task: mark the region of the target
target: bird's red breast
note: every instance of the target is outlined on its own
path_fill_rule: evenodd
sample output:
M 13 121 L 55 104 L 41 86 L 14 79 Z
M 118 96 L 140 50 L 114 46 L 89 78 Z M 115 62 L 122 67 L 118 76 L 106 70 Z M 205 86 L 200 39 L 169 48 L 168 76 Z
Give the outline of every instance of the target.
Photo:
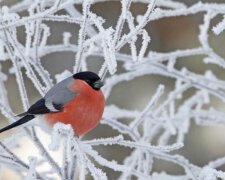
M 101 90 L 95 90 L 91 87 L 85 82 L 81 80 L 74 80 L 70 87 L 69 88 L 70 90 L 76 93 L 76 96 L 70 101 L 66 104 L 64 106 L 63 112 L 51 113 L 44 115 L 45 119 L 52 125 L 58 122 L 61 122 L 65 124 L 71 124 L 74 130 L 77 135 L 81 135 L 86 133 L 96 127 L 101 119 L 104 110 L 105 102 L 104 96 Z

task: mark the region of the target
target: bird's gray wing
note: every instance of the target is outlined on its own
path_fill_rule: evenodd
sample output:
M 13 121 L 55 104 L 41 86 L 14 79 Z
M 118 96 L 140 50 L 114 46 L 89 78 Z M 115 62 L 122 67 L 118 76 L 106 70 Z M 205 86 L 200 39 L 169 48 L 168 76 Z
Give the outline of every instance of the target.
M 49 90 L 43 98 L 39 100 L 30 107 L 26 113 L 21 114 L 21 116 L 27 114 L 43 114 L 51 112 L 59 112 L 63 110 L 64 104 L 65 104 L 70 101 L 70 100 L 76 96 L 76 93 L 72 92 L 69 88 L 71 84 L 74 80 L 73 77 L 69 77 L 62 81 L 57 84 Z
M 76 96 L 76 93 L 70 91 L 66 89 L 65 89 L 63 90 L 62 90 L 53 95 L 48 97 L 48 98 L 45 99 L 45 106 L 52 112 L 62 111 L 65 104 L 68 102 Z

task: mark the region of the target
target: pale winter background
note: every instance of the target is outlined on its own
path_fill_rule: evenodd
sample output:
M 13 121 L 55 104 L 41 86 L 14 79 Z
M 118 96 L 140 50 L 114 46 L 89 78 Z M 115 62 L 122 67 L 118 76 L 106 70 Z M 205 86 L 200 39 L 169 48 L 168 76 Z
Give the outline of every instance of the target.
M 0 93 L 1 127 L 16 120 L 15 114 L 20 113 L 27 109 L 29 105 L 42 96 L 55 83 L 75 72 L 88 69 L 97 72 L 105 81 L 104 91 L 107 104 L 101 125 L 97 128 L 80 139 L 74 139 L 70 127 L 58 124 L 54 128 L 52 135 L 47 135 L 37 127 L 17 128 L 1 134 L 0 151 L 0 179 L 28 179 L 140 179 L 167 180 L 204 179 L 213 180 L 218 178 L 225 179 L 225 106 L 225 53 L 224 49 L 225 35 L 225 2 L 221 0 L 208 1 L 186 0 L 179 1 L 165 0 L 124 0 L 120 1 L 98 0 L 25 0 L 21 1 L 11 0 L 1 0 L 0 5 Z

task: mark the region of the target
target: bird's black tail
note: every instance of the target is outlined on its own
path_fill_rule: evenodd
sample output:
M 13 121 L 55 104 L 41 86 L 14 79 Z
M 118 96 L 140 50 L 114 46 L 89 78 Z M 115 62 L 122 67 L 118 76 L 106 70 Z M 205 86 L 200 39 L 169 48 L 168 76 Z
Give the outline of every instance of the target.
M 8 130 L 23 124 L 31 120 L 36 116 L 32 115 L 25 115 L 25 116 L 13 123 L 1 129 L 0 128 L 0 133 L 1 133 Z
M 18 117 L 23 117 L 29 114 L 28 112 L 26 112 L 16 115 Z

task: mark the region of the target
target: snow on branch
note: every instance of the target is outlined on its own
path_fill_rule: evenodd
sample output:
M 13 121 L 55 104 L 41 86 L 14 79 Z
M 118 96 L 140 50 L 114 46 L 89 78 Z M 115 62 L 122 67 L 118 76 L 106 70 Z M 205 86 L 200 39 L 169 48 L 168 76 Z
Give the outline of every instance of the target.
M 17 120 L 10 99 L 6 84 L 11 76 L 15 77 L 21 102 L 24 112 L 30 107 L 29 90 L 26 86 L 27 77 L 31 82 L 41 97 L 56 83 L 76 72 L 88 70 L 95 61 L 90 62 L 90 57 L 95 57 L 104 61 L 98 66 L 98 74 L 105 82 L 103 89 L 106 101 L 115 87 L 124 82 L 131 82 L 139 77 L 155 75 L 173 79 L 174 83 L 172 89 L 168 90 L 166 85 L 160 84 L 154 88 L 154 94 L 148 93 L 148 101 L 142 109 L 131 110 L 115 104 L 107 104 L 101 123 L 114 130 L 119 135 L 111 137 L 104 137 L 88 140 L 83 140 L 75 135 L 70 125 L 57 123 L 53 128 L 50 136 L 51 141 L 48 146 L 44 145 L 44 140 L 39 137 L 36 127 L 22 127 L 22 132 L 6 138 L 0 144 L 0 166 L 6 165 L 23 179 L 52 179 L 56 178 L 70 180 L 77 178 L 83 180 L 90 176 L 96 180 L 103 180 L 110 179 L 110 175 L 105 172 L 105 167 L 118 173 L 118 179 L 162 179 L 205 179 L 212 180 L 218 178 L 225 179 L 225 173 L 217 169 L 225 164 L 225 156 L 209 162 L 202 167 L 195 165 L 179 153 L 178 149 L 185 148 L 185 139 L 190 130 L 191 119 L 198 125 L 203 126 L 225 125 L 224 117 L 225 113 L 214 108 L 211 99 L 215 97 L 225 103 L 225 81 L 217 76 L 208 65 L 205 73 L 197 73 L 184 67 L 179 70 L 175 64 L 183 58 L 197 56 L 202 56 L 202 64 L 213 64 L 225 71 L 225 59 L 214 50 L 209 40 L 209 36 L 212 31 L 216 35 L 222 34 L 225 29 L 225 3 L 204 3 L 199 1 L 190 6 L 174 0 L 126 0 L 116 1 L 121 7 L 120 12 L 116 18 L 117 22 L 109 27 L 105 24 L 110 20 L 104 18 L 93 10 L 94 6 L 103 3 L 109 3 L 109 0 L 87 0 L 83 1 L 63 0 L 22 0 L 13 5 L 0 7 L 0 112 L 10 123 Z M 199 46 L 187 49 L 178 48 L 168 52 L 156 52 L 151 49 L 151 37 L 156 35 L 148 32 L 147 27 L 154 21 L 173 17 L 194 15 L 199 13 L 203 14 L 198 36 Z M 70 52 L 74 55 L 72 72 L 66 69 L 57 74 L 51 74 L 44 65 L 47 56 L 56 53 L 66 53 Z M 11 150 L 17 146 L 19 139 L 24 136 L 28 137 L 42 156 L 30 156 L 26 162 Z M 157 159 L 177 165 L 184 169 L 183 174 L 175 175 L 163 171 L 155 172 L 153 167 Z M 74 27 L 71 32 L 63 31 L 61 38 L 61 43 L 50 43 L 50 38 L 54 36 L 52 23 L 61 23 L 65 25 L 69 24 Z M 125 154 L 120 162 L 110 156 L 104 155 L 97 149 L 102 147 L 107 148 L 118 147 L 122 149 L 129 149 L 129 153 Z M 131 8 L 141 3 L 147 9 L 141 14 L 135 14 Z M 57 162 L 52 152 L 61 151 L 62 163 Z M 187 98 L 182 97 L 189 89 L 194 89 L 194 93 Z M 212 21 L 218 16 L 224 17 L 212 27 Z M 10 67 L 8 71 L 3 69 L 5 62 L 10 62 Z M 51 170 L 44 170 L 40 167 L 47 163 Z M 19 32 L 22 28 L 25 38 L 21 41 Z M 75 27 L 79 27 L 79 31 L 75 32 Z M 127 46 L 129 51 L 122 50 Z M 138 47 L 138 41 L 142 42 Z M 74 41 L 76 34 L 78 38 Z

